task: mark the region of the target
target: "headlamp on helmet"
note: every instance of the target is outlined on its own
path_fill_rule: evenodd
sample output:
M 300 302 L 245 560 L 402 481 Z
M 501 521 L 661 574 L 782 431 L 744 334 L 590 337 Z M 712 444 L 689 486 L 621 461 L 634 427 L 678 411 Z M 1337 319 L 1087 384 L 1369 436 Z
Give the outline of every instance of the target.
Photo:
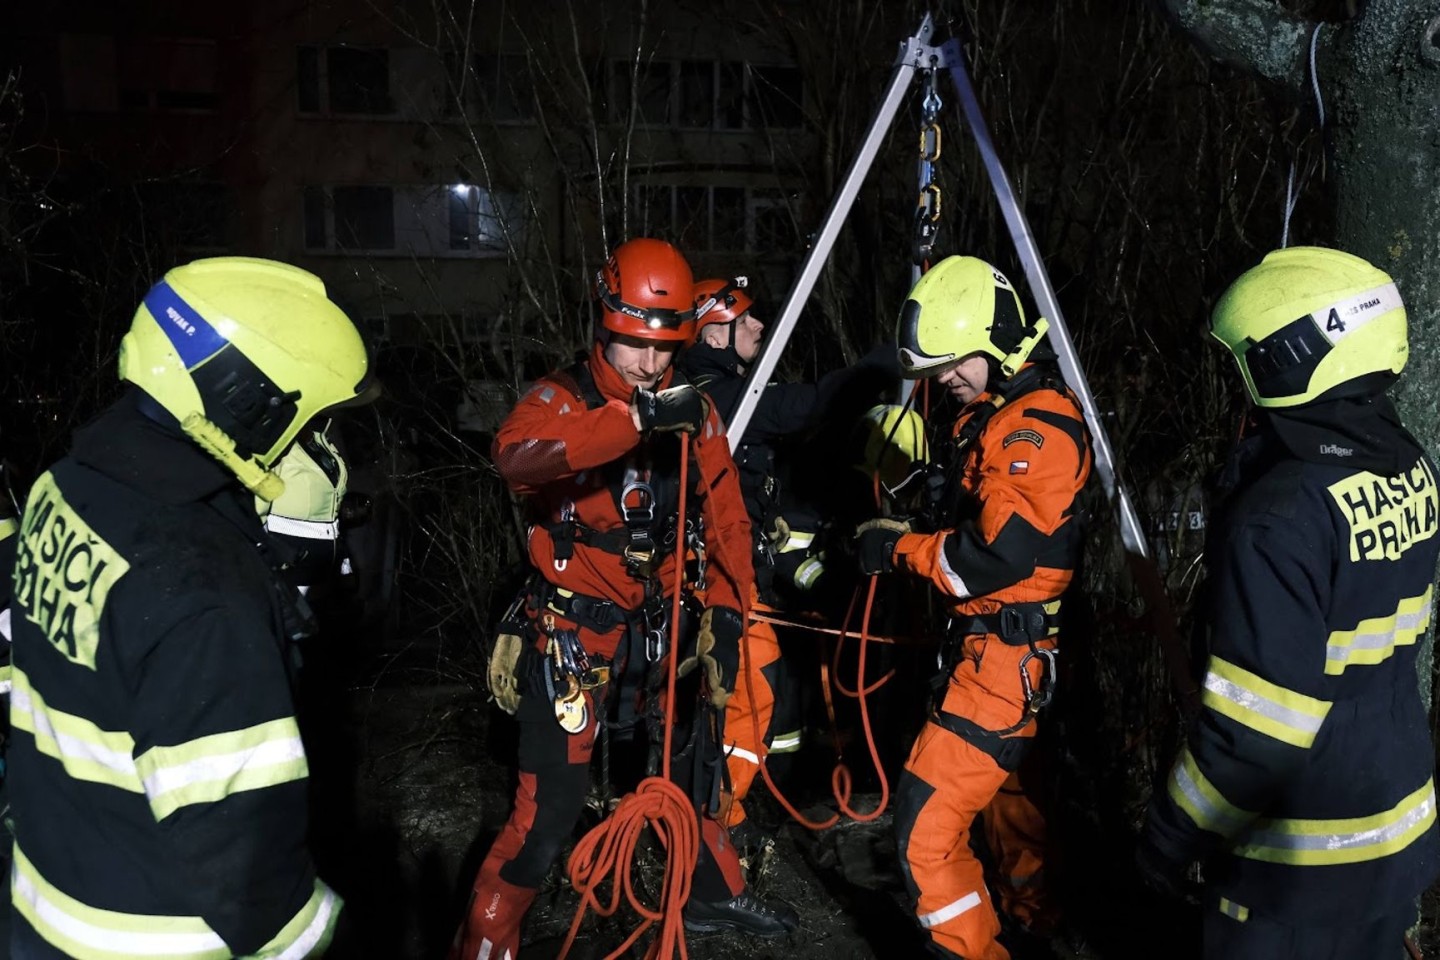
M 596 294 L 602 308 L 602 326 L 611 332 L 647 340 L 688 341 L 693 334 L 694 313 L 691 295 L 693 277 L 690 267 L 678 250 L 669 243 L 651 238 L 639 238 L 620 245 L 596 275 Z
M 743 275 L 728 279 L 709 279 L 697 282 L 694 287 L 693 300 L 696 317 L 695 335 L 697 339 L 704 327 L 714 324 L 733 323 L 747 314 L 753 306 L 754 301 L 747 291 L 749 279 Z

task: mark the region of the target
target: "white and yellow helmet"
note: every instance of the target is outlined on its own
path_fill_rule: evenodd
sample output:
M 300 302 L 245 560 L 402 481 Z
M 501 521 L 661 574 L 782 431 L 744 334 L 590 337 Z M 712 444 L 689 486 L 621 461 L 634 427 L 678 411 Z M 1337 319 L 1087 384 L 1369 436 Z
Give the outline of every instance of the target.
M 975 354 L 985 354 L 998 362 L 1004 376 L 1009 377 L 1019 370 L 1047 330 L 1050 324 L 1042 318 L 1028 324 L 1016 290 L 1005 275 L 988 263 L 975 257 L 951 256 L 938 263 L 917 282 L 902 307 L 897 330 L 900 366 L 908 378 L 919 379 L 936 376 L 958 361 Z
M 1341 251 L 1316 247 L 1294 247 L 1275 251 L 1238 278 L 1216 303 L 1210 322 L 1211 335 L 1233 353 L 1253 402 L 1259 407 L 1278 408 L 1298 406 L 1371 374 L 1399 375 L 1408 360 L 1407 314 L 1393 278 L 1361 258 Z
M 350 319 L 328 298 L 322 280 L 303 269 L 276 261 L 238 257 L 203 259 L 173 269 L 146 294 L 120 347 L 119 376 L 139 387 L 179 421 L 188 433 L 254 489 L 264 478 L 310 420 L 326 410 L 372 399 L 379 389 L 371 380 L 365 346 Z M 257 491 L 260 495 L 279 494 L 278 480 Z

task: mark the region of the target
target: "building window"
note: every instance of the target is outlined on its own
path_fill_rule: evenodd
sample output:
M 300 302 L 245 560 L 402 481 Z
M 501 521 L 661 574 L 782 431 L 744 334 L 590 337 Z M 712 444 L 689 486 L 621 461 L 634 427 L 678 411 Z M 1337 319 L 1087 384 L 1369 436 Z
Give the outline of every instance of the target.
M 534 95 L 526 56 L 518 54 L 489 54 L 472 56 L 468 70 L 462 71 L 455 56 L 450 59 L 447 70 L 452 92 L 445 106 L 445 114 L 455 116 L 459 111 L 456 106 L 463 106 L 465 115 L 502 123 L 529 122 L 535 119 Z
M 394 192 L 391 188 L 382 186 L 336 186 L 332 192 L 336 244 L 343 248 L 362 250 L 389 250 L 395 248 L 395 215 Z
M 669 239 L 684 251 L 765 253 L 784 256 L 793 254 L 799 248 L 789 201 L 780 190 L 729 186 L 642 184 L 634 189 L 632 211 L 640 234 Z
M 212 40 L 165 38 L 121 39 L 116 60 L 116 75 L 119 91 L 118 103 L 122 109 L 150 111 L 213 111 L 218 105 L 216 80 L 218 57 L 216 43 Z
M 305 248 L 312 251 L 341 251 L 358 250 L 428 257 L 478 256 L 506 252 L 512 240 L 517 246 L 524 241 L 525 222 L 519 196 L 508 192 L 492 192 L 470 184 L 394 186 L 359 185 L 306 187 L 303 196 Z
M 747 71 L 747 108 L 750 128 L 793 129 L 801 127 L 804 120 L 801 73 L 797 68 L 781 66 L 752 66 Z
M 363 335 L 370 344 L 384 344 L 391 341 L 391 324 L 389 315 L 364 317 L 361 326 Z
M 455 251 L 504 251 L 507 247 L 507 229 L 518 244 L 522 219 L 519 198 L 516 194 L 489 191 L 475 185 L 456 184 L 449 186 L 448 209 L 448 249 Z
M 381 48 L 343 47 L 307 47 L 299 47 L 297 54 L 297 91 L 299 112 L 310 114 L 340 114 L 382 116 L 396 113 L 391 90 L 390 50 Z
M 623 123 L 629 118 L 633 91 L 636 124 L 652 126 L 668 126 L 686 129 L 715 129 L 728 130 L 801 127 L 803 120 L 802 79 L 798 68 L 785 66 L 756 66 L 734 61 L 649 61 L 638 64 L 627 59 L 610 62 L 610 122 Z
M 140 214 L 149 232 L 163 244 L 176 249 L 214 252 L 226 250 L 230 244 L 230 212 L 233 206 L 228 188 L 221 183 L 165 180 L 145 184 L 139 189 Z

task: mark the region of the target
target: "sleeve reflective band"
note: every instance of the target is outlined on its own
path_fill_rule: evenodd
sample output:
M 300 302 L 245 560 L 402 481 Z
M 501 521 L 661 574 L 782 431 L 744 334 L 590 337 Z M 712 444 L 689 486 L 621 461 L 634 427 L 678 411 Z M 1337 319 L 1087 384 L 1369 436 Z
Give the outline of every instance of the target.
M 342 899 L 317 878 L 313 894 L 307 902 L 276 936 L 257 953 L 238 960 L 303 960 L 308 957 L 321 955 L 333 936 L 337 920 L 343 904 Z
M 1436 822 L 1436 801 L 1433 778 L 1388 810 L 1371 816 L 1328 820 L 1280 819 L 1257 822 L 1233 851 L 1237 856 L 1269 862 L 1304 866 L 1345 864 L 1374 860 L 1403 850 L 1427 831 Z
M 784 553 L 807 549 L 813 544 L 815 533 L 806 531 L 791 530 L 789 534 L 777 552 Z
M 68 775 L 74 779 L 105 784 L 135 793 L 144 792 L 133 757 L 134 742 L 128 733 L 103 730 L 89 720 L 48 707 L 42 695 L 31 687 L 28 677 L 21 669 L 12 667 L 12 682 L 10 718 L 14 729 L 27 732 L 34 738 L 37 751 L 60 761 Z
M 1308 749 L 1313 743 L 1332 704 L 1291 691 L 1270 682 L 1217 656 L 1212 656 L 1204 683 L 1203 705 L 1259 732 L 1295 746 Z
M 938 553 L 942 571 L 950 585 L 952 592 L 956 598 L 963 599 L 971 597 L 972 593 L 963 580 L 952 567 L 945 549 L 943 540 L 937 553 Z M 954 533 L 949 533 L 944 536 L 947 540 Z
M 1427 628 L 1431 619 L 1433 585 L 1421 596 L 1402 600 L 1393 615 L 1362 620 L 1353 630 L 1332 632 L 1327 641 L 1325 674 L 1330 675 L 1341 675 L 1347 666 L 1379 664 L 1393 655 L 1396 647 L 1414 644 Z
M 1187 746 L 1171 772 L 1168 787 L 1168 795 L 1195 823 L 1199 828 L 1226 837 L 1234 837 L 1258 816 L 1231 804 L 1201 772 Z
M 91 907 L 60 891 L 41 876 L 17 843 L 14 848 L 14 863 L 11 877 L 12 901 L 16 909 L 43 939 L 76 960 L 156 960 L 228 960 L 234 954 L 202 918 L 123 913 Z
M 1248 921 L 1249 909 L 1241 905 L 1222 897 L 1219 902 L 1219 911 L 1241 923 Z
M 237 792 L 260 789 L 308 777 L 308 768 L 297 725 L 293 718 L 286 717 L 237 731 L 208 736 L 177 745 L 150 748 L 136 760 L 136 765 L 157 822 L 185 805 L 218 801 Z

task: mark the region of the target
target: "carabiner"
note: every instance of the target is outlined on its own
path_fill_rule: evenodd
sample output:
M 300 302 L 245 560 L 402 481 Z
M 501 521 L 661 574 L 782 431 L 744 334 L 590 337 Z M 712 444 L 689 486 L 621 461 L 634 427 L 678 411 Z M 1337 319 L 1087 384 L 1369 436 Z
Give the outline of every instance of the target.
M 1022 658 L 1019 668 L 1027 713 L 1037 713 L 1048 705 L 1052 698 L 1057 679 L 1055 650 L 1034 647 Z M 1042 662 L 1042 668 L 1039 691 L 1035 692 L 1032 687 L 1027 668 L 1029 661 L 1038 657 Z

